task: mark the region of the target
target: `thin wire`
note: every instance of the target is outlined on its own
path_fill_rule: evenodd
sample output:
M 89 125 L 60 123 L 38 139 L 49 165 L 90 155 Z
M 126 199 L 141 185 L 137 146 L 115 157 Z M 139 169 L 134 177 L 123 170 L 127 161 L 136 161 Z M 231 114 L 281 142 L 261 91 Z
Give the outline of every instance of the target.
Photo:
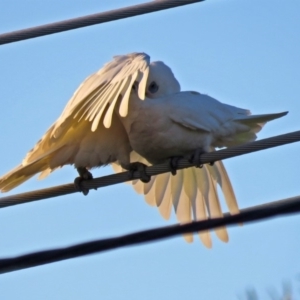
M 129 234 L 123 236 L 87 242 L 67 247 L 37 252 L 10 258 L 0 259 L 0 274 L 37 266 L 86 255 L 115 249 L 127 246 L 140 244 L 172 237 L 182 234 L 201 231 L 216 228 L 222 226 L 235 225 L 241 223 L 247 223 L 272 217 L 300 212 L 300 196 L 286 199 L 244 209 L 238 215 L 233 215 L 225 214 L 223 218 L 218 218 L 195 222 L 183 225 L 176 225 L 147 230 Z
M 57 22 L 11 32 L 2 34 L 0 36 L 0 45 L 6 44 L 28 39 L 47 35 L 61 32 L 84 27 L 93 25 L 117 20 L 135 16 L 149 13 L 172 8 L 204 1 L 205 0 L 161 0 L 157 1 L 153 1 L 137 5 L 122 8 L 85 16 Z
M 203 164 L 226 159 L 266 149 L 300 141 L 300 131 L 289 133 L 237 146 L 201 155 L 201 164 Z M 14 195 L 0 198 L 0 208 L 8 207 L 9 206 L 31 202 L 73 193 L 78 192 L 73 183 L 53 187 Z M 140 178 L 139 172 L 135 172 L 130 179 L 130 172 L 124 172 L 115 174 L 84 181 L 82 183 L 83 188 L 88 189 L 95 189 Z M 167 161 L 166 163 L 148 167 L 146 169 L 146 173 L 151 176 L 172 171 L 170 170 L 170 165 Z M 178 164 L 178 169 L 193 167 L 194 165 L 186 159 L 181 159 Z

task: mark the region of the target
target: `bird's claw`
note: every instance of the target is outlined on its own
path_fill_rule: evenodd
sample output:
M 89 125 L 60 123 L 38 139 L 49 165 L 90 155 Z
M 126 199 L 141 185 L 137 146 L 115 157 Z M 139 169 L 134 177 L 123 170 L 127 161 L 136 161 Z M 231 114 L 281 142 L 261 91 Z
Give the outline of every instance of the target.
M 177 173 L 178 165 L 178 163 L 180 160 L 181 158 L 182 160 L 182 156 L 173 156 L 175 157 L 171 157 L 170 160 L 170 165 L 171 173 L 174 177 Z
M 130 163 L 129 168 L 129 179 L 133 179 L 134 172 L 137 171 L 138 171 L 140 176 L 140 180 L 145 183 L 146 183 L 150 182 L 151 178 L 151 176 L 146 173 L 146 167 L 148 167 L 144 164 L 139 162 L 133 162 L 135 163 Z
M 191 155 L 189 159 L 188 159 L 190 163 L 194 164 L 196 168 L 202 168 L 203 166 L 203 164 L 201 162 L 201 155 L 207 152 L 203 151 L 201 148 L 197 148 L 199 149 L 196 149 L 194 153 Z
M 88 195 L 89 191 L 89 189 L 85 188 L 82 186 L 82 182 L 86 180 L 90 180 L 94 178 L 93 177 L 91 173 L 85 168 L 77 168 L 77 170 L 80 176 L 75 178 L 74 183 L 75 188 L 80 192 L 82 192 L 84 196 Z
M 89 189 L 84 188 L 82 185 L 82 181 L 84 181 L 86 180 L 81 177 L 76 177 L 74 181 L 74 185 L 75 187 L 78 191 L 84 193 L 82 194 L 86 196 L 87 194 L 88 196 L 89 190 Z

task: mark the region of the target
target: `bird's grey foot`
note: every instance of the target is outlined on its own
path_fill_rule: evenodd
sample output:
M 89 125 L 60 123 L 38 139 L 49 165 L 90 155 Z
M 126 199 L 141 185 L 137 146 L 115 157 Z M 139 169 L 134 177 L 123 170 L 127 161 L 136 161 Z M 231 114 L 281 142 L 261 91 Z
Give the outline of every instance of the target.
M 171 173 L 173 176 L 177 174 L 178 164 L 178 163 L 180 160 L 181 158 L 182 160 L 182 156 L 175 156 L 170 158 L 170 163 Z
M 202 150 L 204 149 L 199 148 L 197 149 L 196 149 L 194 153 L 191 155 L 189 159 L 188 159 L 190 163 L 194 164 L 197 168 L 202 168 L 203 166 L 203 164 L 201 162 L 201 155 L 206 153 L 206 152 Z
M 93 179 L 93 177 L 91 173 L 85 168 L 83 167 L 79 167 L 78 169 L 77 167 L 78 174 L 79 172 L 79 177 L 76 177 L 74 181 L 75 188 L 79 191 L 83 193 L 85 196 L 89 193 L 89 189 L 82 187 L 82 181 L 89 180 Z
M 135 163 L 130 163 L 129 166 L 128 170 L 130 175 L 129 174 L 130 179 L 133 179 L 133 175 L 135 171 L 138 171 L 140 175 L 140 180 L 145 183 L 148 183 L 151 179 L 151 175 L 150 177 L 147 173 L 146 175 L 146 167 L 148 167 L 144 164 L 139 162 L 133 162 Z

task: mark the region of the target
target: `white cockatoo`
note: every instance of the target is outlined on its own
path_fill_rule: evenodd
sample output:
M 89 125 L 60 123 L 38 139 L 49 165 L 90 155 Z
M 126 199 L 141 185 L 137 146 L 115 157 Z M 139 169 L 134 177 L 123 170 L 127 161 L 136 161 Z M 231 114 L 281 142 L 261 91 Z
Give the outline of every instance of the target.
M 145 163 L 160 161 L 176 156 L 183 156 L 200 148 L 205 151 L 211 151 L 213 146 L 226 146 L 230 144 L 228 135 L 225 143 L 217 143 L 211 139 L 197 137 L 195 141 L 193 136 L 215 136 L 220 128 L 216 124 L 219 118 L 209 117 L 203 112 L 195 118 L 196 112 L 190 113 L 200 94 L 192 92 L 180 92 L 180 85 L 169 68 L 161 62 L 150 63 L 150 57 L 144 53 L 133 53 L 127 55 L 117 56 L 97 72 L 86 79 L 79 87 L 58 119 L 28 154 L 20 165 L 0 178 L 0 189 L 3 193 L 12 189 L 38 173 L 42 179 L 56 169 L 68 164 L 73 164 L 84 179 L 92 177 L 87 169 L 113 163 L 115 169 L 122 168 L 130 170 L 132 162 L 139 161 Z M 239 213 L 237 202 L 229 179 L 222 162 L 216 162 L 213 166 L 205 165 L 201 168 L 191 168 L 177 171 L 177 175 L 173 177 L 170 173 L 153 176 L 148 183 L 133 181 L 136 191 L 145 195 L 147 203 L 158 206 L 163 217 L 168 218 L 173 204 L 178 220 L 183 223 L 191 221 L 193 216 L 195 220 L 204 220 L 210 217 L 223 217 L 216 187 L 221 186 L 230 214 Z M 246 121 L 236 121 L 236 127 L 243 131 L 239 136 L 244 137 L 240 142 L 252 140 L 264 119 L 263 115 L 259 121 L 259 125 L 254 128 L 248 115 L 248 122 L 243 113 L 240 117 Z M 211 102 L 206 101 L 209 108 L 204 108 L 213 116 L 222 116 L 222 108 L 226 107 L 226 120 L 228 107 L 211 98 Z M 148 137 L 148 144 L 144 144 L 145 139 L 141 130 L 135 127 L 137 123 L 142 122 L 142 114 L 145 118 L 145 124 L 154 123 L 151 132 L 146 130 Z M 181 151 L 182 145 L 180 141 L 183 132 L 188 136 L 192 133 L 192 138 L 185 138 L 193 143 Z M 200 238 L 208 248 L 212 245 L 209 232 L 200 232 Z M 166 122 L 170 125 L 170 132 L 178 127 L 179 131 L 167 135 L 165 142 L 161 135 Z M 216 229 L 217 236 L 225 242 L 229 239 L 224 227 Z M 156 147 L 159 140 L 170 147 L 161 157 L 161 149 Z M 161 103 L 165 114 L 161 120 L 162 111 L 156 116 L 157 103 Z M 237 132 L 229 130 L 233 141 Z M 192 241 L 192 235 L 185 235 L 186 241 Z M 134 125 L 134 130 L 130 130 L 130 122 Z M 248 132 L 250 127 L 251 137 L 243 132 Z M 149 155 L 148 147 L 154 153 Z M 141 111 L 144 104 L 146 111 Z M 140 119 L 136 114 L 139 109 Z M 232 115 L 235 108 L 231 107 Z M 170 109 L 165 108 L 170 104 Z M 178 104 L 178 109 L 173 108 Z M 186 112 L 180 111 L 187 108 Z

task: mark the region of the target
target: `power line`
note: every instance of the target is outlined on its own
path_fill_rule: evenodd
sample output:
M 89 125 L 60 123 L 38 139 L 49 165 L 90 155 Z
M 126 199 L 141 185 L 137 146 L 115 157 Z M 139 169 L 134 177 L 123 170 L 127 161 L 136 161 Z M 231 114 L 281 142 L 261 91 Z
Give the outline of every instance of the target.
M 172 237 L 182 234 L 201 231 L 216 228 L 222 226 L 234 225 L 240 223 L 246 223 L 282 215 L 296 213 L 300 212 L 300 196 L 286 199 L 244 209 L 237 215 L 233 215 L 225 214 L 223 218 L 210 219 L 205 221 L 200 221 L 182 225 L 176 225 L 147 230 L 129 234 L 123 236 L 87 242 L 63 248 L 32 253 L 11 258 L 0 259 L 0 274 L 37 266 L 86 255 L 115 249 L 127 246 L 140 244 Z
M 137 5 L 122 8 L 85 16 L 57 22 L 11 32 L 2 34 L 0 36 L 0 45 L 6 44 L 28 39 L 47 35 L 61 32 L 84 27 L 108 22 L 140 15 L 163 10 L 204 1 L 205 0 L 161 0 L 157 1 L 153 1 Z
M 241 145 L 201 155 L 201 163 L 203 164 L 226 159 L 237 156 L 266 149 L 300 141 L 300 131 L 289 133 Z M 59 196 L 78 192 L 73 183 L 50 188 L 33 191 L 0 198 L 0 208 L 2 208 L 10 206 Z M 130 179 L 129 172 L 123 172 L 121 173 L 105 176 L 82 182 L 82 186 L 86 189 L 94 189 L 124 182 L 135 179 L 140 179 L 138 171 L 133 174 L 133 178 Z M 168 162 L 167 163 L 151 166 L 146 168 L 146 173 L 151 176 L 163 173 L 170 172 L 170 166 Z M 194 166 L 194 165 L 184 158 L 178 162 L 178 169 L 188 168 Z

